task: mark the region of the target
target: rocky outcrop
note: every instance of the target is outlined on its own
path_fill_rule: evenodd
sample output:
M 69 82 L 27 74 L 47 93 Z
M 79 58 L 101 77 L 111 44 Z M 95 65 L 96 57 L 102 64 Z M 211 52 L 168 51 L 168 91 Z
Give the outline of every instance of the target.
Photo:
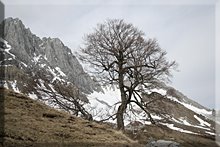
M 80 115 L 84 112 L 83 104 L 88 103 L 88 99 L 84 95 L 92 92 L 101 90 L 100 86 L 86 73 L 84 72 L 83 68 L 71 51 L 71 49 L 64 45 L 60 39 L 56 38 L 40 38 L 31 32 L 30 29 L 26 28 L 22 21 L 17 18 L 6 18 L 0 25 L 0 32 L 2 32 L 0 39 L 0 58 L 1 56 L 0 65 L 0 85 L 18 92 L 25 94 L 34 99 L 38 99 L 42 100 L 47 104 L 53 107 L 63 109 L 75 114 Z
M 25 28 L 24 24 L 18 19 L 8 18 L 1 24 L 4 25 L 4 40 L 6 40 L 10 46 L 10 53 L 4 57 L 8 59 L 12 58 L 9 63 L 13 62 L 18 68 L 22 68 L 27 72 L 31 72 L 35 73 L 43 67 L 45 70 L 45 66 L 54 71 L 61 74 L 66 81 L 73 83 L 80 89 L 84 92 L 88 93 L 94 91 L 92 90 L 97 90 L 98 86 L 94 82 L 87 73 L 85 73 L 82 67 L 76 58 L 72 53 L 70 49 L 62 43 L 62 41 L 57 38 L 45 38 L 41 39 L 32 33 L 29 29 Z M 7 61 L 3 63 L 7 66 Z M 15 61 L 11 60 L 14 59 Z
M 178 147 L 181 145 L 179 143 L 172 141 L 162 140 L 158 140 L 156 141 L 152 141 L 147 144 L 146 147 Z

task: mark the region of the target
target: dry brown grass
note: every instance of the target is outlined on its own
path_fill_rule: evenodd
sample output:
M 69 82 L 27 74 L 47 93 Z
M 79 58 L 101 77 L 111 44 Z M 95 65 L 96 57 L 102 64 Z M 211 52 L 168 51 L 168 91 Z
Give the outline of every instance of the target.
M 72 116 L 67 113 L 60 111 L 55 110 L 41 103 L 42 102 L 35 101 L 21 94 L 6 90 L 4 90 L 4 105 L 5 110 L 0 112 L 2 117 L 4 114 L 4 146 L 8 147 L 9 146 L 20 147 L 18 146 L 51 147 L 81 147 L 99 146 L 120 147 L 135 146 L 133 147 L 143 146 L 129 138 L 130 137 L 142 144 L 146 144 L 149 140 L 149 138 L 171 140 L 178 142 L 185 147 L 217 147 L 213 138 L 209 138 L 202 136 L 187 134 L 171 130 L 164 126 L 159 127 L 157 126 L 147 126 L 140 131 L 135 135 L 130 132 L 126 133 L 130 136 L 128 137 L 121 132 L 112 129 L 110 125 L 106 124 L 99 124 L 95 122 L 89 121 L 76 117 Z M 3 107 L 3 101 L 0 101 Z M 2 89 L 0 89 L 2 95 Z
M 4 115 L 5 122 L 4 125 L 4 142 L 5 146 L 60 146 L 124 146 L 141 146 L 136 142 L 132 140 L 126 136 L 122 133 L 112 129 L 108 125 L 100 124 L 94 122 L 85 120 L 77 117 L 71 116 L 67 113 L 55 110 L 39 102 L 33 100 L 21 94 L 15 93 L 11 91 L 5 90 L 4 95 L 5 95 L 4 108 L 5 106 Z

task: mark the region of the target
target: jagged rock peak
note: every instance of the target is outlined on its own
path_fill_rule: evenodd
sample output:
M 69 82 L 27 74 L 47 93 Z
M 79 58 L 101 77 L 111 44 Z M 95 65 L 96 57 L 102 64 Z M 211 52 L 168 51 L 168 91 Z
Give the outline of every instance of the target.
M 50 82 L 54 82 L 53 78 L 54 79 L 61 79 L 67 82 L 73 83 L 76 86 L 81 90 L 87 93 L 89 93 L 97 89 L 97 86 L 88 74 L 84 72 L 84 71 L 81 65 L 78 61 L 76 57 L 72 54 L 71 49 L 64 45 L 62 41 L 58 38 L 47 38 L 45 37 L 41 39 L 31 32 L 30 29 L 26 28 L 20 19 L 16 18 L 10 18 L 12 17 L 6 19 L 0 24 L 4 31 L 4 38 L 11 47 L 9 51 L 5 54 L 10 60 L 3 61 L 9 64 L 9 63 L 23 70 L 27 73 L 32 73 L 33 76 L 36 73 L 41 73 L 41 78 L 44 74 Z M 52 76 L 45 75 L 46 73 Z M 13 60 L 10 59 L 14 57 Z
M 10 24 L 14 23 L 12 24 L 18 24 L 22 26 L 24 26 L 24 25 L 20 19 L 19 18 L 15 18 L 10 17 L 6 18 L 3 22 L 6 23 L 12 23 Z

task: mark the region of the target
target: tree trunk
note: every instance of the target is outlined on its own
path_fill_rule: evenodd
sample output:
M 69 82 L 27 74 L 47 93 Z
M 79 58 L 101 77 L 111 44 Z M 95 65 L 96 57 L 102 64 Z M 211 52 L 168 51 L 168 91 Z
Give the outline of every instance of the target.
M 123 118 L 126 107 L 124 104 L 121 104 L 118 109 L 116 117 L 117 119 L 117 128 L 118 130 L 122 130 L 123 132 L 124 128 L 124 116 Z
M 124 77 L 123 62 L 124 61 L 123 52 L 121 51 L 119 51 L 119 55 L 118 59 L 119 63 L 118 62 L 119 72 L 119 87 L 121 95 L 121 104 L 118 108 L 117 115 L 116 114 L 117 122 L 117 129 L 120 130 L 124 131 L 124 117 L 123 117 L 127 107 L 127 102 L 126 95 L 124 87 Z
M 126 95 L 124 90 L 123 77 L 121 76 L 119 76 L 119 87 L 121 95 L 121 104 L 118 108 L 117 115 L 116 114 L 117 122 L 117 129 L 120 130 L 124 130 L 124 117 L 123 117 L 127 107 L 127 102 Z

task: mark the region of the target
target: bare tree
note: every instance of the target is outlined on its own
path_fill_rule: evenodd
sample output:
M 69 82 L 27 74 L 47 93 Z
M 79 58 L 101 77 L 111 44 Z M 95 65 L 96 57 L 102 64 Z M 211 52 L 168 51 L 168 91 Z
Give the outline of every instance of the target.
M 51 96 L 47 99 L 41 99 L 48 102 L 46 103 L 51 103 L 51 104 L 56 106 L 60 109 L 62 109 L 76 116 L 80 116 L 79 115 L 85 119 L 89 120 L 93 120 L 92 115 L 84 108 L 84 104 L 87 103 L 88 103 L 88 101 L 85 95 L 82 94 L 78 88 L 73 86 L 74 85 L 70 85 L 57 81 L 54 85 L 54 89 L 49 90 L 43 89 L 39 89 L 39 91 L 46 93 Z
M 176 67 L 176 61 L 168 62 L 165 57 L 166 52 L 162 50 L 155 39 L 148 39 L 144 38 L 145 34 L 137 28 L 130 24 L 125 23 L 123 20 L 114 19 L 112 20 L 108 20 L 102 24 L 98 24 L 94 32 L 85 36 L 85 43 L 81 50 L 79 57 L 82 61 L 91 65 L 92 72 L 96 73 L 96 78 L 100 80 L 104 85 L 109 84 L 117 85 L 120 90 L 121 98 L 120 106 L 118 107 L 116 116 L 117 120 L 117 128 L 124 131 L 124 122 L 123 117 L 128 105 L 129 104 L 133 103 L 140 107 L 149 117 L 154 124 L 154 122 L 150 114 L 147 109 L 147 105 L 144 104 L 141 94 L 145 89 L 150 87 L 155 86 L 156 81 L 161 80 L 168 80 L 171 75 L 170 71 Z

